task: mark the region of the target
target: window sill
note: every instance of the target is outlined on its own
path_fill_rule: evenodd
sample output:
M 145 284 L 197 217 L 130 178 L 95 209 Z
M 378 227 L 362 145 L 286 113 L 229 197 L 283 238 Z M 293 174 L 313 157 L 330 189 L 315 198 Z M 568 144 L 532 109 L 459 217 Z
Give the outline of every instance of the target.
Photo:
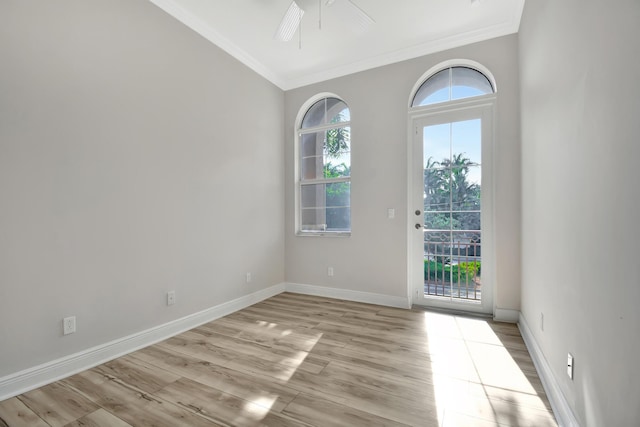
M 297 231 L 295 236 L 302 237 L 350 237 L 352 232 L 348 231 Z

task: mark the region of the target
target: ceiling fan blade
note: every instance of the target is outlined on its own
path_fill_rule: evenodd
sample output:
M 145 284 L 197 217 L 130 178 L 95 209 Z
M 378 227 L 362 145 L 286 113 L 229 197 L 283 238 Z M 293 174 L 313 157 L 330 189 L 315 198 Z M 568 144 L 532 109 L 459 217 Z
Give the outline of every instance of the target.
M 274 39 L 280 41 L 289 41 L 292 39 L 300 24 L 301 19 L 304 14 L 304 10 L 299 7 L 296 1 L 292 1 L 288 9 L 283 17 L 277 30 L 274 35 Z
M 327 0 L 326 5 L 331 7 L 337 11 L 337 16 L 344 20 L 353 32 L 357 34 L 364 34 L 375 21 L 365 12 L 351 0 Z

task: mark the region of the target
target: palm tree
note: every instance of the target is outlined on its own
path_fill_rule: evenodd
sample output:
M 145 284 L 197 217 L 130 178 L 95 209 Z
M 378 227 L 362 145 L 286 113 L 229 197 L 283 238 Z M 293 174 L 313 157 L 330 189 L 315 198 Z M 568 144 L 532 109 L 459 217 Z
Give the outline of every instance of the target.
M 435 230 L 444 230 L 429 232 L 426 238 L 431 243 L 424 248 L 430 253 L 435 253 L 437 246 L 449 241 L 453 237 L 445 230 L 480 230 L 480 201 L 481 189 L 479 184 L 469 182 L 470 167 L 479 166 L 461 153 L 454 155 L 439 162 L 430 157 L 426 163 L 424 171 L 424 194 L 425 228 Z M 438 262 L 446 263 L 442 259 Z

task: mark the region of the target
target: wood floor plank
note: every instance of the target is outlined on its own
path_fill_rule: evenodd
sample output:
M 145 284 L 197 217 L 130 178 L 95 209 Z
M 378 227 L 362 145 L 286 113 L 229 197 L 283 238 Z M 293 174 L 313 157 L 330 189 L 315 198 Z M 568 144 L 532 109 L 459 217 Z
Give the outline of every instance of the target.
M 189 331 L 164 343 L 158 345 L 217 365 L 240 371 L 250 372 L 257 375 L 265 375 L 280 380 L 287 380 L 298 368 L 314 372 L 322 370 L 326 362 L 313 357 L 311 361 L 306 360 L 308 353 L 300 351 L 293 355 L 286 356 L 270 353 L 268 346 L 257 343 L 256 352 L 247 351 L 246 342 L 232 338 L 219 337 L 219 343 L 214 343 L 202 335 Z M 224 352 L 227 356 L 221 357 Z
M 355 427 L 406 427 L 409 425 L 396 422 L 386 418 L 377 416 L 370 413 L 361 411 L 344 405 L 301 393 L 298 397 L 285 408 L 284 413 L 289 415 L 294 418 L 305 421 L 311 425 L 327 427 L 342 427 L 346 426 Z
M 419 425 L 426 420 L 437 420 L 438 410 L 433 399 L 428 397 L 421 400 L 417 405 L 414 399 L 409 400 L 407 396 L 401 398 L 380 390 L 361 387 L 347 379 L 320 374 L 316 375 L 303 372 L 297 372 L 290 381 L 291 386 L 303 393 L 350 407 L 383 418 L 387 418 L 397 422 L 412 425 Z
M 280 426 L 301 426 L 305 424 L 293 420 L 285 415 L 277 413 L 272 410 L 273 396 L 255 397 L 253 403 L 230 394 L 207 386 L 198 382 L 184 378 L 169 385 L 157 393 L 158 396 L 195 413 L 203 415 L 222 425 L 235 426 L 258 426 L 267 423 L 274 423 Z
M 298 314 L 291 314 L 283 313 L 266 308 L 261 305 L 256 304 L 233 314 L 234 318 L 238 319 L 258 321 L 264 321 L 302 329 L 313 329 L 319 322 L 305 316 Z
M 318 373 L 327 365 L 328 361 L 317 357 L 305 350 L 295 349 L 288 345 L 278 341 L 274 341 L 268 345 L 263 343 L 242 338 L 230 337 L 209 331 L 205 328 L 197 328 L 191 331 L 196 334 L 201 334 L 209 344 L 233 350 L 239 357 L 232 362 L 226 365 L 230 367 L 235 363 L 245 363 L 249 364 L 256 359 L 273 363 L 291 368 L 308 370 L 310 372 Z M 312 345 L 300 345 L 301 348 L 307 348 L 311 350 L 316 341 L 314 336 Z
M 167 372 L 159 371 L 154 367 L 144 366 L 129 356 L 125 356 L 94 368 L 95 371 L 106 376 L 112 376 L 145 392 L 152 393 L 179 379 L 180 377 Z
M 380 391 L 417 402 L 418 403 L 426 399 L 434 399 L 434 385 L 431 376 L 428 381 L 424 381 L 410 377 L 402 377 L 397 375 L 384 372 L 364 366 L 335 361 L 331 361 L 322 374 L 325 376 L 330 377 L 340 378 L 345 381 L 348 381 L 359 387 Z
M 132 427 L 132 425 L 127 423 L 103 409 L 102 408 L 66 425 L 65 427 Z
M 16 397 L 1 401 L 0 402 L 0 427 L 24 426 L 43 427 L 50 427 L 20 400 Z
M 272 407 L 279 412 L 292 400 L 297 396 L 298 392 L 291 387 L 285 386 L 286 382 L 280 381 L 264 376 L 248 373 L 214 365 L 208 362 L 179 353 L 174 353 L 162 348 L 148 347 L 131 355 L 157 367 L 207 385 L 211 387 L 228 393 L 248 401 L 253 401 L 267 398 L 275 401 Z
M 316 330 L 311 330 L 303 328 L 295 328 L 274 323 L 262 325 L 255 322 L 255 326 L 249 327 L 237 334 L 232 336 L 222 333 L 210 328 L 208 323 L 192 330 L 210 336 L 214 333 L 216 337 L 224 336 L 241 340 L 266 347 L 285 347 L 297 351 L 308 351 L 312 349 L 314 344 L 322 337 L 322 333 Z M 228 324 L 228 322 L 234 322 L 241 323 L 241 321 L 234 321 L 227 319 L 220 319 L 220 324 Z
M 121 381 L 117 378 L 106 376 L 94 368 L 64 380 L 68 384 L 86 396 L 90 396 L 98 405 L 125 422 L 135 426 L 176 426 L 211 427 L 220 425 L 213 421 L 166 401 L 150 393 L 145 392 Z
M 18 397 L 21 401 L 48 424 L 53 427 L 63 426 L 100 408 L 97 405 L 72 389 L 59 382 L 56 382 L 35 390 L 31 391 Z
M 188 331 L 157 344 L 157 347 L 165 348 L 169 350 L 176 351 L 198 358 L 219 366 L 224 366 L 236 358 L 236 354 L 231 350 L 216 346 L 209 343 L 200 335 Z

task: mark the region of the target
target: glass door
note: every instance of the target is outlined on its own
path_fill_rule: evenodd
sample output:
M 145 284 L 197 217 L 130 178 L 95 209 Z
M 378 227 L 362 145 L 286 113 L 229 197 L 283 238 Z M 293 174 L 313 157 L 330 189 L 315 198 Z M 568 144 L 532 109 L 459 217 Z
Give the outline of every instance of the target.
M 413 170 L 413 220 L 412 224 L 414 303 L 424 305 L 492 313 L 492 300 L 491 199 L 490 169 L 491 126 L 490 111 L 481 107 L 434 114 L 414 119 Z

